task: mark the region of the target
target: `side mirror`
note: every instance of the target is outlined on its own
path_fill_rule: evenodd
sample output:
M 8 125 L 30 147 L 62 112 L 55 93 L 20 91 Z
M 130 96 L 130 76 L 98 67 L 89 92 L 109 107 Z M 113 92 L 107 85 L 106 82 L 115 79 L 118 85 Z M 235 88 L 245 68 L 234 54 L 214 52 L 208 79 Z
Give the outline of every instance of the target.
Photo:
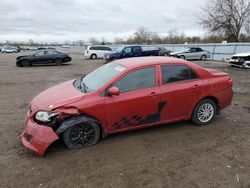
M 110 96 L 116 96 L 120 95 L 120 91 L 119 88 L 115 87 L 111 87 L 110 89 L 109 87 L 108 94 Z

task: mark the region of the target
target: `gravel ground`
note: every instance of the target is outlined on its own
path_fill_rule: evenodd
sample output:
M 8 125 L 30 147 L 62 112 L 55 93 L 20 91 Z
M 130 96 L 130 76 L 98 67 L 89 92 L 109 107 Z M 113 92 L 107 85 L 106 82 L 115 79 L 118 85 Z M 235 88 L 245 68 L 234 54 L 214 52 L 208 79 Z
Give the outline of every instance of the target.
M 15 66 L 15 57 L 28 52 L 24 52 L 17 54 L 0 54 L 0 133 L 0 187 L 132 187 L 250 187 L 250 125 L 249 121 L 250 113 L 250 70 L 232 68 L 225 63 L 207 61 L 203 62 L 195 61 L 197 64 L 227 72 L 234 78 L 234 94 L 233 104 L 218 116 L 213 123 L 207 126 L 199 127 L 194 125 L 190 122 L 184 122 L 164 125 L 152 128 L 119 134 L 110 136 L 100 142 L 96 145 L 85 149 L 73 150 L 66 149 L 62 142 L 58 141 L 49 148 L 45 158 L 40 158 L 25 150 L 20 141 L 20 135 L 24 128 L 24 117 L 29 102 L 35 95 L 49 87 L 68 80 L 76 78 L 95 69 L 103 64 L 103 60 L 85 60 L 81 54 L 75 52 L 71 52 L 73 60 L 69 65 L 59 66 L 45 66 L 25 68 L 19 68 Z

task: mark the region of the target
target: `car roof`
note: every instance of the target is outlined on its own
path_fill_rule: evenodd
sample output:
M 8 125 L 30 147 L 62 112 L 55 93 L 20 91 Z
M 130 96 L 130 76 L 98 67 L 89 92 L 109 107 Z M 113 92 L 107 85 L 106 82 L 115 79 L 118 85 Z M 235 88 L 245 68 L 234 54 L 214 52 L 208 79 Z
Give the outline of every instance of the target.
M 103 45 L 92 45 L 90 46 L 88 47 L 109 47 L 111 46 Z
M 169 57 L 158 57 L 154 56 L 156 57 L 139 57 L 129 58 L 125 59 L 117 60 L 115 62 L 128 68 L 133 68 L 145 66 L 161 64 L 183 64 L 187 65 L 187 64 L 195 67 L 199 66 L 193 63 L 189 62 L 185 60 Z

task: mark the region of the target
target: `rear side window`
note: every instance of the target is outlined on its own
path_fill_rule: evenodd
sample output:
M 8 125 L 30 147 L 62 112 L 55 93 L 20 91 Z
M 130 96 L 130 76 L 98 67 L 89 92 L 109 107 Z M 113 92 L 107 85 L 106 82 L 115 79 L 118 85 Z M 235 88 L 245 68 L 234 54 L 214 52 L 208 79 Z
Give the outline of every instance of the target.
M 90 50 L 101 50 L 100 47 L 94 46 L 95 47 L 90 47 Z
M 140 53 L 141 51 L 141 47 L 134 47 L 133 50 L 134 53 Z
M 163 65 L 161 66 L 162 78 L 163 84 L 188 80 L 197 79 L 198 77 L 196 73 L 191 69 L 188 67 L 184 65 Z
M 107 47 L 102 47 L 102 50 L 107 51 L 111 51 L 111 48 Z
M 54 50 L 53 51 L 51 50 L 47 51 L 46 50 L 46 54 L 50 55 L 54 55 L 58 54 L 58 52 Z
M 117 82 L 114 85 L 114 86 L 119 88 L 121 93 L 122 93 L 134 90 L 152 87 L 155 86 L 155 68 L 153 67 L 148 67 L 150 68 L 146 68 L 134 71 L 126 75 Z

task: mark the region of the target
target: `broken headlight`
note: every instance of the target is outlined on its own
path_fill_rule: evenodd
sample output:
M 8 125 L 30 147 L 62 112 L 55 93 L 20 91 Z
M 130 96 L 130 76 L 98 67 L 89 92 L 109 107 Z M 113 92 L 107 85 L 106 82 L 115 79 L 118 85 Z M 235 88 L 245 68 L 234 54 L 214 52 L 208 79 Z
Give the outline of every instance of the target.
M 38 111 L 35 116 L 35 119 L 38 121 L 46 123 L 50 123 L 53 119 L 59 115 L 59 114 L 57 111 L 56 113 L 52 112 L 42 111 Z

